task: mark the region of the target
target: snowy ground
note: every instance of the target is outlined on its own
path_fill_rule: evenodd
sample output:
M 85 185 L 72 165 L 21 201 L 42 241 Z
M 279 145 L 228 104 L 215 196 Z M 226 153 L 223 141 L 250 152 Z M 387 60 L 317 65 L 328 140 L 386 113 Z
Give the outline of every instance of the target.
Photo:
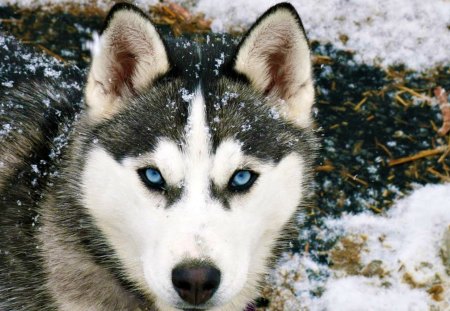
M 356 51 L 355 59 L 362 63 L 388 65 L 403 63 L 412 69 L 425 70 L 431 67 L 450 63 L 450 0 L 433 0 L 429 1 L 413 0 L 396 1 L 392 0 L 369 0 L 365 1 L 351 0 L 331 0 L 318 2 L 310 0 L 292 0 L 291 2 L 297 9 L 301 16 L 310 40 L 318 40 L 322 42 L 331 42 L 337 48 Z M 213 21 L 212 27 L 214 31 L 240 30 L 247 27 L 256 20 L 259 15 L 272 5 L 281 2 L 276 0 L 237 0 L 233 1 L 201 0 L 179 0 L 175 1 L 186 5 L 194 12 L 202 12 Z M 67 0 L 52 1 L 48 0 L 0 0 L 0 4 L 18 4 L 24 6 L 35 6 L 39 4 L 58 3 L 74 3 Z M 144 8 L 154 4 L 159 1 L 153 0 L 138 0 L 134 2 Z M 98 0 L 98 5 L 106 9 L 110 6 L 110 1 Z M 81 3 L 92 4 L 90 0 L 77 1 Z
M 277 310 L 289 310 L 376 311 L 397 310 L 395 311 L 450 310 L 450 184 L 443 185 L 429 185 L 418 189 L 407 197 L 401 200 L 384 216 L 378 216 L 368 213 L 344 216 L 338 219 L 326 219 L 325 226 L 320 229 L 323 240 L 334 240 L 337 236 L 339 241 L 330 252 L 331 265 L 322 265 L 313 261 L 308 254 L 287 254 L 271 277 L 272 298 Z M 323 294 L 317 297 L 318 292 Z
M 302 254 L 286 253 L 269 279 L 270 284 L 265 290 L 265 296 L 271 300 L 271 310 L 349 311 L 426 310 L 450 311 L 450 184 L 440 185 L 429 185 L 418 189 L 407 197 L 400 200 L 384 215 L 376 216 L 367 212 L 356 215 L 346 215 L 337 219 L 326 219 L 321 227 L 313 228 L 323 241 L 338 241 L 330 252 L 330 264 L 319 263 L 313 251 Z M 402 62 L 413 69 L 423 70 L 450 63 L 450 0 L 419 1 L 369 0 L 364 2 L 353 0 L 330 0 L 325 2 L 293 0 L 302 18 L 310 39 L 333 43 L 336 48 L 353 50 L 357 61 L 372 64 L 390 65 Z M 213 20 L 213 29 L 217 31 L 240 30 L 246 28 L 266 9 L 277 2 L 273 0 L 241 1 L 186 0 L 178 2 L 187 3 L 194 12 L 203 12 Z M 35 6 L 42 3 L 73 2 L 67 1 L 0 0 L 0 6 L 7 3 L 14 3 L 24 6 Z M 153 1 L 136 1 L 142 7 L 157 3 Z M 98 3 L 106 9 L 111 5 L 106 1 Z M 311 232 L 305 231 L 302 236 L 305 240 Z M 93 2 L 86 0 L 86 5 Z

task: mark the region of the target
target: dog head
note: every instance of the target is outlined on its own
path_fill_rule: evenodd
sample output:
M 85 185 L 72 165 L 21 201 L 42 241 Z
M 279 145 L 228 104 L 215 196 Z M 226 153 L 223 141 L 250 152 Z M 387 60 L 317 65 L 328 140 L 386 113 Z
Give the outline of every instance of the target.
M 296 221 L 309 189 L 315 141 L 311 128 L 311 109 L 314 99 L 309 46 L 299 17 L 291 4 L 281 4 L 271 8 L 255 23 L 237 46 L 226 36 L 208 36 L 202 43 L 179 40 L 164 40 L 144 13 L 131 5 L 119 4 L 112 9 L 93 56 L 86 89 L 87 115 L 79 150 L 81 181 L 76 186 L 81 194 L 78 199 L 91 220 L 90 242 L 94 256 L 135 292 L 154 303 L 160 310 L 242 310 L 246 304 L 257 296 L 258 288 L 291 224 Z

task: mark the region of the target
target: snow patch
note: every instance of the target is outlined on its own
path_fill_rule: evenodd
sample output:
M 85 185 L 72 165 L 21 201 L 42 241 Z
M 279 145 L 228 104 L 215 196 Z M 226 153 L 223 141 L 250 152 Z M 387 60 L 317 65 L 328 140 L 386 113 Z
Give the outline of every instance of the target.
M 320 235 L 331 240 L 337 237 L 345 238 L 356 246 L 358 260 L 349 261 L 354 266 L 344 269 L 336 264 L 331 266 L 315 263 L 308 254 L 302 255 L 295 254 L 285 255 L 270 278 L 271 286 L 277 287 L 277 293 L 271 295 L 274 302 L 282 305 L 282 309 L 289 311 L 294 299 L 298 310 L 318 311 L 323 310 L 343 311 L 362 310 L 374 311 L 397 310 L 411 311 L 418 310 L 448 310 L 450 306 L 450 269 L 445 248 L 445 236 L 450 236 L 450 184 L 428 185 L 416 190 L 406 198 L 399 200 L 383 217 L 366 212 L 356 215 L 345 215 L 337 219 L 327 219 Z M 342 253 L 349 254 L 349 249 Z M 333 262 L 332 249 L 330 257 Z
M 355 58 L 358 62 L 385 66 L 395 64 L 404 64 L 413 69 L 422 70 L 439 65 L 448 65 L 450 60 L 448 52 L 450 48 L 450 1 L 444 0 L 423 1 L 419 0 L 403 0 L 399 1 L 385 0 L 369 0 L 362 2 L 358 0 L 332 0 L 319 2 L 308 0 L 293 0 L 289 2 L 298 10 L 310 40 L 317 40 L 324 43 L 330 42 L 339 49 L 350 50 L 356 53 Z M 232 30 L 242 31 L 250 27 L 265 10 L 282 1 L 276 0 L 261 0 L 257 1 L 239 0 L 231 1 L 219 0 L 179 0 L 174 1 L 186 6 L 194 13 L 205 13 L 207 17 L 213 19 L 212 26 L 213 31 L 220 32 Z M 73 1 L 63 0 L 0 0 L 0 6 L 11 4 L 30 7 L 46 6 L 62 4 L 73 4 Z M 78 4 L 84 6 L 95 4 L 106 11 L 111 7 L 111 2 L 103 0 L 77 0 Z M 146 10 L 160 1 L 154 0 L 137 0 L 135 4 Z
M 340 49 L 356 51 L 355 59 L 361 63 L 388 65 L 404 63 L 412 69 L 425 69 L 430 66 L 448 64 L 450 60 L 448 52 L 450 48 L 450 2 L 445 0 L 424 1 L 414 0 L 393 1 L 389 0 L 370 0 L 362 2 L 357 0 L 335 0 L 323 1 L 293 0 L 289 2 L 294 5 L 301 17 L 306 31 L 310 40 L 317 40 L 323 42 L 330 42 Z M 280 2 L 276 0 L 265 0 L 255 1 L 241 0 L 231 1 L 199 0 L 192 9 L 197 12 L 204 12 L 208 18 L 213 19 L 212 27 L 214 31 L 240 30 L 248 27 L 269 7 Z
M 416 289 L 412 289 L 407 285 L 402 283 L 396 284 L 390 288 L 386 288 L 370 279 L 360 276 L 352 276 L 340 279 L 333 279 L 328 282 L 325 292 L 321 299 L 318 301 L 318 305 L 326 310 L 341 311 L 359 311 L 363 310 L 370 311 L 385 311 L 389 310 L 404 311 L 419 311 L 428 310 L 429 306 L 427 302 L 429 298 L 427 293 Z

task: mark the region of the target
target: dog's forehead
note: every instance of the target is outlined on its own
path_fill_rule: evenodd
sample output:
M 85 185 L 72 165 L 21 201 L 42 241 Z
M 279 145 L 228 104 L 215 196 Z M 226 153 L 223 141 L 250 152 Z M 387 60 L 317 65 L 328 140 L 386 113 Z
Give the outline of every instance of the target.
M 172 73 L 158 82 L 142 94 L 130 99 L 123 111 L 97 127 L 93 132 L 93 140 L 98 139 L 107 150 L 117 159 L 121 159 L 132 156 L 136 157 L 154 150 L 161 139 L 171 140 L 183 149 L 186 144 L 186 129 L 193 100 L 196 94 L 202 97 L 202 102 L 205 106 L 205 122 L 209 130 L 212 154 L 225 141 L 230 138 L 241 143 L 243 152 L 259 159 L 278 161 L 286 154 L 291 152 L 302 134 L 299 129 L 282 120 L 276 110 L 266 103 L 268 99 L 256 91 L 246 82 L 229 76 L 229 62 L 235 43 L 227 36 L 208 37 L 204 43 L 181 40 L 170 41 L 167 48 L 171 57 L 173 66 Z
M 277 162 L 285 155 L 293 151 L 301 135 L 301 131 L 290 123 L 283 120 L 278 112 L 267 102 L 271 99 L 266 98 L 246 85 L 222 79 L 211 92 L 205 91 L 208 124 L 211 133 L 212 147 L 214 151 L 219 147 L 222 142 L 230 138 L 241 143 L 242 151 L 246 154 L 259 159 Z
M 254 97 L 251 90 L 247 90 L 228 81 L 227 87 L 217 86 L 213 90 L 208 87 L 208 93 L 204 95 L 205 89 L 200 94 L 205 111 L 204 116 L 210 143 L 210 152 L 214 154 L 222 142 L 232 139 L 240 143 L 244 153 L 250 156 L 264 160 L 279 161 L 283 156 L 295 150 L 303 135 L 302 131 L 283 121 L 276 112 L 262 103 L 258 97 Z M 92 134 L 92 141 L 97 141 L 113 155 L 118 160 L 129 157 L 136 157 L 154 151 L 161 140 L 168 140 L 174 142 L 182 151 L 187 144 L 187 138 L 186 131 L 189 126 L 189 120 L 194 94 L 182 87 L 171 92 L 162 86 L 160 90 L 161 96 L 152 93 L 140 98 L 125 111 L 114 118 L 97 127 Z

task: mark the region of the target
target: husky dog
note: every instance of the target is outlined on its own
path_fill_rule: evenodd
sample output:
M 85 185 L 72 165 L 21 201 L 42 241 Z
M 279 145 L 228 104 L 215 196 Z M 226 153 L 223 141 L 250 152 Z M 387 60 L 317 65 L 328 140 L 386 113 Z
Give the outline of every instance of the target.
M 314 97 L 310 51 L 300 18 L 292 5 L 284 3 L 270 8 L 251 28 L 238 45 L 221 35 L 207 36 L 203 42 L 191 42 L 185 39 L 163 39 L 144 12 L 129 4 L 116 4 L 112 9 L 94 52 L 84 92 L 85 108 L 76 108 L 82 97 L 80 92 L 68 92 L 60 80 L 40 81 L 16 87 L 14 91 L 1 99 L 0 121 L 4 127 L 13 122 L 17 126 L 0 137 L 0 311 L 46 311 L 177 310 L 242 310 L 255 299 L 268 271 L 298 224 L 311 192 L 312 172 L 316 144 L 311 113 Z

